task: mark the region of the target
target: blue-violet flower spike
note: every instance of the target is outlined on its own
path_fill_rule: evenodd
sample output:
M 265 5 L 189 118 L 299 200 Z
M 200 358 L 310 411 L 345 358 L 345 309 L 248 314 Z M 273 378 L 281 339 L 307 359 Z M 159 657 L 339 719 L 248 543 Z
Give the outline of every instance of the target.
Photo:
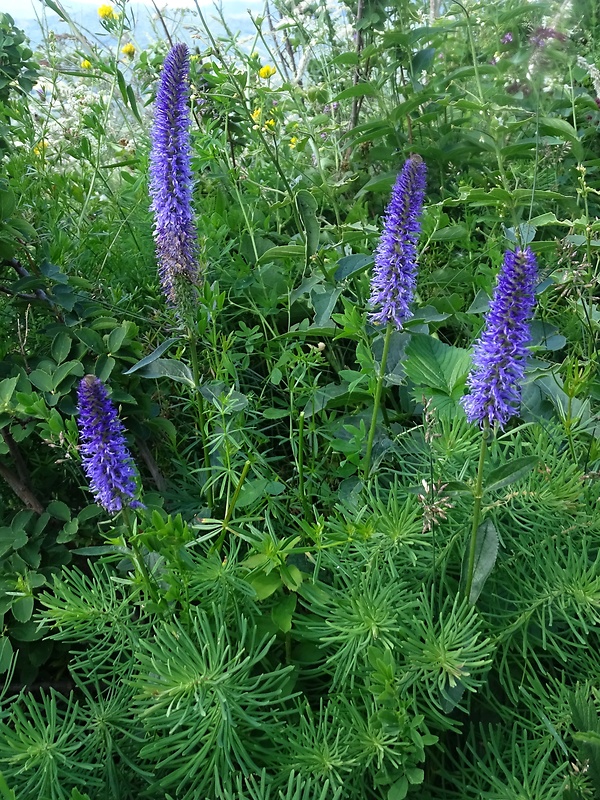
M 506 251 L 482 334 L 475 344 L 472 369 L 466 382 L 471 392 L 462 399 L 468 420 L 482 425 L 487 420 L 491 426 L 496 423 L 503 429 L 509 419 L 517 414 L 519 410 L 530 336 L 529 325 L 535 305 L 535 291 L 537 276 L 537 266 L 534 252 L 529 248 Z
M 386 325 L 390 323 L 400 331 L 404 322 L 412 316 L 410 306 L 416 286 L 417 262 L 417 244 L 420 231 L 420 217 L 425 196 L 426 166 L 420 156 L 412 154 L 405 163 L 392 191 L 391 200 L 385 212 L 383 232 L 375 253 L 375 266 L 372 277 L 370 303 L 376 310 L 368 316 L 374 324 Z
M 192 172 L 191 165 L 189 93 L 187 79 L 189 68 L 189 51 L 185 44 L 176 44 L 170 51 L 165 59 L 156 98 L 150 162 L 150 191 L 155 219 L 154 234 L 161 285 L 167 300 L 177 307 L 183 299 L 190 296 L 190 287 L 198 283 L 198 242 L 192 206 Z
M 137 507 L 141 505 L 135 498 L 137 491 L 134 465 L 124 437 L 124 427 L 103 383 L 94 375 L 86 375 L 80 382 L 78 392 L 78 419 L 83 467 L 96 501 L 111 513 L 119 511 L 125 506 Z

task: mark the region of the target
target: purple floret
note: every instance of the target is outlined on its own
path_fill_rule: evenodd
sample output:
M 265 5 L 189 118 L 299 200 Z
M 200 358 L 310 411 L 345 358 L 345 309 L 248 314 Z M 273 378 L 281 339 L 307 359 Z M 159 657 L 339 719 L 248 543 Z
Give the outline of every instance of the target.
M 124 506 L 137 507 L 141 505 L 135 498 L 137 491 L 134 465 L 125 440 L 124 433 L 125 429 L 118 417 L 117 410 L 109 398 L 104 384 L 93 375 L 87 375 L 80 382 L 78 392 L 78 424 L 80 435 L 80 450 L 82 457 L 83 467 L 96 501 L 108 511 L 114 513 L 121 510 Z
M 477 421 L 481 425 L 487 420 L 491 426 L 496 423 L 503 429 L 509 419 L 517 414 L 519 410 L 530 336 L 529 325 L 534 310 L 537 267 L 535 256 L 529 247 L 524 250 L 506 251 L 483 331 L 474 348 L 473 367 L 467 381 L 470 392 L 462 400 L 469 422 Z
M 371 284 L 370 303 L 376 310 L 368 316 L 373 323 L 383 325 L 391 324 L 400 331 L 404 322 L 412 316 L 410 306 L 416 286 L 417 262 L 417 244 L 420 231 L 420 218 L 425 194 L 426 166 L 419 155 L 412 155 L 405 163 L 392 191 L 391 199 L 385 213 L 383 232 L 375 253 L 375 264 Z
M 192 206 L 192 173 L 191 164 L 189 94 L 187 80 L 189 68 L 189 51 L 185 44 L 177 44 L 170 51 L 165 59 L 156 98 L 150 165 L 150 191 L 155 219 L 154 233 L 160 279 L 164 293 L 170 303 L 177 305 L 182 301 L 181 292 L 190 295 L 190 287 L 198 283 L 198 242 Z

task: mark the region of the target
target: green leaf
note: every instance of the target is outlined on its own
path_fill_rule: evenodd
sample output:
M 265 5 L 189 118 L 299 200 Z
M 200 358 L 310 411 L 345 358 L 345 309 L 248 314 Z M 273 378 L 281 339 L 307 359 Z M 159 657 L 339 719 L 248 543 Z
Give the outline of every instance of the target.
M 72 343 L 72 339 L 68 333 L 63 331 L 57 334 L 54 339 L 52 344 L 51 351 L 52 356 L 57 363 L 60 364 L 66 359 L 70 351 Z
M 105 345 L 103 339 L 97 331 L 85 328 L 75 331 L 76 337 L 95 353 L 100 354 L 104 354 L 106 351 Z
M 66 522 L 61 531 L 58 535 L 56 540 L 58 544 L 69 542 L 73 540 L 77 533 L 79 528 L 79 521 L 77 517 L 67 522 Z
M 267 575 L 263 573 L 253 576 L 248 581 L 256 593 L 258 599 L 263 600 L 270 596 L 282 586 L 282 582 L 281 578 L 277 572 L 272 572 Z
M 576 732 L 572 733 L 572 737 L 577 741 L 583 742 L 589 744 L 600 745 L 600 733 L 593 731 L 588 731 L 584 732 Z
M 0 798 L 3 800 L 17 800 L 15 792 L 9 788 L 4 778 L 0 772 Z M 45 1 L 48 2 L 48 0 Z
M 178 337 L 173 339 L 167 339 L 148 355 L 143 358 L 127 370 L 123 375 L 131 375 L 132 372 L 137 372 L 137 370 L 147 366 L 158 358 L 175 343 L 179 341 Z
M 281 598 L 281 600 L 271 609 L 271 616 L 273 621 L 282 632 L 287 633 L 291 630 L 293 614 L 295 610 L 297 602 L 297 594 L 289 594 Z
M 95 372 L 96 376 L 103 382 L 106 383 L 110 377 L 116 364 L 115 359 L 110 356 L 103 355 L 98 358 L 96 363 Z M 117 400 L 118 388 L 113 391 L 113 399 Z
M 127 85 L 126 90 L 127 96 L 129 103 L 131 109 L 138 122 L 142 123 L 142 119 L 137 105 L 137 101 L 133 89 L 131 85 Z
M 93 546 L 78 548 L 71 551 L 79 555 L 92 556 L 114 555 L 122 550 L 116 545 L 99 545 L 97 546 Z
M 50 502 L 47 508 L 47 512 L 53 517 L 61 521 L 66 522 L 70 521 L 71 517 L 71 512 L 68 506 L 63 501 L 55 500 Z
M 0 528 L 0 557 L 10 550 L 17 550 L 27 544 L 28 540 L 28 537 L 25 531 L 14 531 L 11 528 L 5 527 Z
M 5 220 L 10 218 L 16 207 L 16 202 L 14 192 L 10 189 L 0 190 L 0 220 Z
M 350 277 L 371 267 L 374 263 L 374 259 L 372 255 L 358 254 L 354 254 L 340 258 L 337 264 L 337 268 L 334 275 L 335 281 L 341 281 Z
M 82 363 L 79 361 L 69 361 L 58 366 L 52 376 L 53 389 L 55 392 L 65 378 L 72 374 L 82 377 L 84 373 L 84 369 Z
M 127 335 L 127 328 L 123 325 L 112 330 L 110 334 L 107 337 L 107 346 L 108 352 L 112 354 L 117 353 L 121 346 Z
M 404 800 L 408 792 L 409 784 L 406 777 L 402 776 L 389 788 L 387 795 L 387 800 Z
M 475 604 L 480 595 L 486 581 L 495 565 L 499 548 L 499 538 L 493 522 L 488 519 L 479 525 L 476 536 L 476 546 L 473 576 L 469 599 L 470 604 Z M 468 549 L 465 554 L 463 574 L 466 578 L 469 554 Z
M 332 102 L 336 102 L 357 97 L 366 96 L 377 97 L 380 92 L 372 83 L 359 83 L 340 92 L 337 96 L 333 98 Z
M 397 171 L 389 172 L 381 175 L 377 175 L 370 179 L 356 194 L 356 199 L 358 199 L 368 192 L 383 192 L 387 194 L 389 193 L 397 177 Z
M 33 613 L 34 601 L 33 596 L 17 597 L 13 603 L 11 608 L 13 615 L 18 622 L 25 623 L 29 621 Z
M 290 409 L 279 409 L 271 407 L 264 410 L 263 412 L 263 416 L 265 419 L 274 420 L 285 418 L 290 416 Z
M 9 669 L 13 655 L 13 650 L 11 640 L 6 636 L 2 636 L 0 639 L 0 675 Z M 2 787 L 1 782 L 0 783 L 0 792 Z
M 437 230 L 432 234 L 431 239 L 433 241 L 451 241 L 466 238 L 468 234 L 468 230 L 466 226 L 462 224 L 455 224 L 457 225 L 448 226 Z
M 203 384 L 200 388 L 200 393 L 220 411 L 228 414 L 238 412 L 244 410 L 248 405 L 248 398 L 239 392 L 229 388 L 223 381 L 214 381 L 212 382 Z
M 68 22 L 70 21 L 68 16 L 66 16 L 62 8 L 58 5 L 52 0 L 44 0 L 44 3 L 62 19 L 63 21 Z
M 188 385 L 194 388 L 194 382 L 192 374 L 189 368 L 183 363 L 174 359 L 166 359 L 158 358 L 140 370 L 140 375 L 147 378 L 154 378 L 167 377 L 171 379 Z
M 24 623 L 15 622 L 9 626 L 9 633 L 14 640 L 25 642 L 37 641 L 45 637 L 45 632 L 43 628 L 39 626 L 38 622 L 31 620 Z
M 54 388 L 54 384 L 51 376 L 42 370 L 36 369 L 29 374 L 29 379 L 34 386 L 44 392 L 52 392 Z
M 424 782 L 424 773 L 423 769 L 415 767 L 406 767 L 406 775 L 410 784 L 414 785 L 418 785 Z
M 290 591 L 294 592 L 298 590 L 302 584 L 303 578 L 301 571 L 294 564 L 285 564 L 280 567 L 280 573 L 282 582 Z
M 319 245 L 320 225 L 316 215 L 318 207 L 318 202 L 308 190 L 304 189 L 300 189 L 296 195 L 296 202 L 299 214 L 306 233 L 306 252 L 307 258 L 313 255 L 317 252 Z
M 124 77 L 120 69 L 117 68 L 116 71 L 117 80 L 119 88 L 124 103 L 127 107 L 128 102 L 127 85 Z
M 269 262 L 274 259 L 304 256 L 305 252 L 305 247 L 302 245 L 284 245 L 270 248 L 263 253 L 259 259 L 258 264 Z
M 554 117 L 545 117 L 538 120 L 539 131 L 544 134 L 557 135 L 571 143 L 573 148 L 573 152 L 577 159 L 583 158 L 583 147 L 575 129 L 570 123 L 562 119 Z
M 484 487 L 484 491 L 488 492 L 497 491 L 525 476 L 538 464 L 539 460 L 537 456 L 525 456 L 513 460 L 493 470 L 486 478 Z
M 471 364 L 471 355 L 465 350 L 444 344 L 431 336 L 420 334 L 413 334 L 406 350 L 406 358 L 404 362 L 404 368 L 407 376 L 419 387 L 426 387 L 451 397 L 457 388 L 461 393 Z
M 0 406 L 4 406 L 6 411 L 16 387 L 18 381 L 18 377 L 13 377 L 11 378 L 6 378 L 0 381 Z
M 305 418 L 309 418 L 314 414 L 327 407 L 329 403 L 336 399 L 348 394 L 348 386 L 346 383 L 340 384 L 331 383 L 316 391 L 312 399 L 308 401 L 304 409 Z

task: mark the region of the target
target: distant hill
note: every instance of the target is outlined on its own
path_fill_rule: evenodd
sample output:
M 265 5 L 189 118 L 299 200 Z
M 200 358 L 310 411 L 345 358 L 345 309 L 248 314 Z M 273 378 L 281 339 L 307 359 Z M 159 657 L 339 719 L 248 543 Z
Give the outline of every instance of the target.
M 242 38 L 252 38 L 255 31 L 248 12 L 251 7 L 254 14 L 258 14 L 262 8 L 262 4 L 246 0 L 224 0 L 222 6 L 223 16 L 231 30 Z M 130 15 L 135 19 L 134 40 L 141 48 L 165 36 L 153 7 L 140 4 L 132 3 L 128 6 Z M 96 6 L 88 3 L 64 2 L 63 5 L 76 26 L 84 32 L 100 37 L 107 35 L 100 26 Z M 177 33 L 177 39 L 192 42 L 188 26 L 200 27 L 199 19 L 193 10 L 179 11 L 168 8 L 165 12 L 165 19 L 170 30 Z M 31 14 L 16 10 L 10 13 L 17 25 L 24 31 L 35 49 L 42 43 L 44 37 L 40 21 Z M 69 25 L 52 11 L 46 10 L 44 24 L 58 34 L 69 34 Z M 217 18 L 216 9 L 211 5 L 201 7 L 206 19 L 214 26 L 213 31 L 218 37 L 224 31 Z M 181 24 L 181 14 L 184 13 L 184 25 Z

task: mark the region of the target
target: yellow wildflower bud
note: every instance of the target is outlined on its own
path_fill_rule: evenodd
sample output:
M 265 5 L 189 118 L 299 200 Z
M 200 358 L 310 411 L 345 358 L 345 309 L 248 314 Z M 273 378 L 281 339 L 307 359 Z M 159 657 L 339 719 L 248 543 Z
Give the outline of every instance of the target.
M 297 145 L 298 141 L 298 137 L 294 136 L 292 137 L 291 138 L 289 144 L 290 149 L 295 149 Z
M 274 129 L 276 123 L 275 119 L 271 118 L 267 120 L 266 119 L 265 126 L 271 128 L 269 129 Z
M 135 53 L 135 48 L 133 44 L 131 43 L 127 43 L 122 47 L 121 51 L 122 53 L 132 59 Z
M 266 65 L 261 67 L 258 74 L 261 79 L 266 80 L 270 78 L 275 75 L 277 71 L 275 67 L 271 65 Z
M 251 112 L 251 116 L 254 122 L 258 123 L 261 117 L 262 111 L 260 108 L 258 108 Z
M 85 59 L 81 61 L 80 68 L 88 70 L 92 68 L 92 63 L 87 59 Z
M 48 146 L 47 140 L 40 140 L 37 145 L 33 146 L 33 153 L 37 156 L 42 156 Z
M 98 9 L 98 14 L 101 19 L 108 20 L 114 19 L 116 16 L 114 10 L 112 6 L 108 4 L 102 4 Z

